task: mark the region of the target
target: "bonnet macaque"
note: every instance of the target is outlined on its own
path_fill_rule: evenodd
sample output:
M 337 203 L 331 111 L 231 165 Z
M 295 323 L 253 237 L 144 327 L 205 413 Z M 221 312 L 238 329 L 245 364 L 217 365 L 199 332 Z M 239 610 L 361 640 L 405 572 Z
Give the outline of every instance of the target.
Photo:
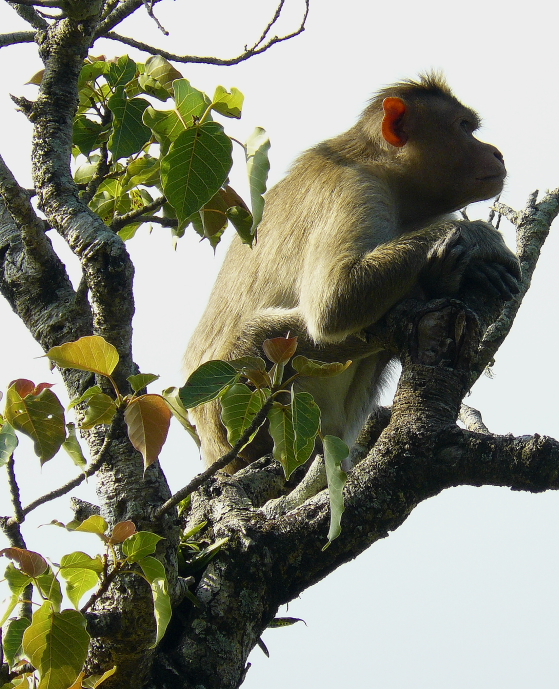
M 354 361 L 343 374 L 327 379 L 301 379 L 297 387 L 311 392 L 322 411 L 322 433 L 340 436 L 350 447 L 376 402 L 389 355 L 368 343 L 363 335 L 393 306 L 408 295 L 430 298 L 457 295 L 471 284 L 507 301 L 518 290 L 519 264 L 497 230 L 486 222 L 460 220 L 448 215 L 470 203 L 491 198 L 501 191 L 506 174 L 503 157 L 498 149 L 474 138 L 480 122 L 476 113 L 459 102 L 441 76 L 432 73 L 385 88 L 376 95 L 353 128 L 308 150 L 298 159 L 287 176 L 268 192 L 257 243 L 252 250 L 235 238 L 227 254 L 205 312 L 189 344 L 185 358 L 187 375 L 205 361 L 260 354 L 263 340 L 289 334 L 299 336 L 298 353 L 321 361 Z M 210 465 L 230 449 L 216 401 L 190 411 L 201 438 L 203 459 Z M 261 432 L 230 469 L 234 470 L 272 450 L 272 440 Z

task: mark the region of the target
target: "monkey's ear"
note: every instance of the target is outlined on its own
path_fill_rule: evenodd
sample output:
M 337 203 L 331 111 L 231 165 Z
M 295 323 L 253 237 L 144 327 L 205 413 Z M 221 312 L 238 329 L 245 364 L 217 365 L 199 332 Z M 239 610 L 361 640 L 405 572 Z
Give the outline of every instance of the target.
M 386 97 L 383 102 L 384 117 L 382 123 L 382 133 L 383 137 L 387 142 L 396 147 L 401 147 L 405 145 L 408 139 L 407 135 L 402 128 L 402 121 L 407 109 L 405 102 L 401 98 L 395 97 Z

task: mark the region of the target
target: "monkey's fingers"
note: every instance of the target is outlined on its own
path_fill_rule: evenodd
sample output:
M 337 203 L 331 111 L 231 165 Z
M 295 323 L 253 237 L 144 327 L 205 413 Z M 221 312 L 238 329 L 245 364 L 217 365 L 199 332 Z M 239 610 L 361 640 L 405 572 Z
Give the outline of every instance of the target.
M 514 294 L 518 294 L 519 288 L 515 280 L 501 264 L 493 263 L 479 263 L 471 266 L 468 271 L 468 277 L 475 282 L 482 286 L 486 291 L 495 296 L 500 296 L 503 300 L 508 301 L 512 299 Z

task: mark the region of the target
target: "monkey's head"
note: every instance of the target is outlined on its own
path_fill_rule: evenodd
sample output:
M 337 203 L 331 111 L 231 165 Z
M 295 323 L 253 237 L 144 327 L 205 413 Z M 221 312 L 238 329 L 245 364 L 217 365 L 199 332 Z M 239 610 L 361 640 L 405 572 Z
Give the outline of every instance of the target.
M 438 74 L 422 76 L 420 82 L 402 82 L 382 91 L 374 98 L 365 115 L 371 117 L 369 131 L 381 150 L 379 162 L 385 159 L 391 184 L 395 185 L 406 215 L 415 220 L 422 220 L 430 216 L 451 212 L 473 202 L 487 199 L 497 195 L 502 190 L 506 172 L 503 156 L 496 147 L 478 140 L 474 134 L 481 124 L 477 113 L 461 104 L 454 96 L 445 81 Z

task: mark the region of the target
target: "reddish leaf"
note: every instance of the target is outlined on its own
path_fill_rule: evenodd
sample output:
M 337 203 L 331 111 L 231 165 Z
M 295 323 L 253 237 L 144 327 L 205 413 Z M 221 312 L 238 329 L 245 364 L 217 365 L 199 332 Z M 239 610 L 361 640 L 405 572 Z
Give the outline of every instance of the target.
M 15 561 L 23 572 L 29 576 L 35 578 L 44 573 L 48 569 L 48 564 L 44 558 L 39 554 L 33 551 L 28 550 L 15 547 L 9 547 L 0 551 L 0 556 L 3 555 Z
M 167 402 L 160 395 L 148 394 L 134 399 L 127 407 L 124 414 L 130 440 L 134 447 L 143 454 L 145 468 L 157 460 L 162 447 L 166 439 L 172 414 Z
M 286 363 L 294 354 L 297 348 L 297 337 L 288 338 L 290 337 L 277 337 L 279 338 L 268 339 L 263 342 L 263 350 L 269 360 L 276 364 Z
M 108 542 L 112 544 L 116 544 L 121 543 L 135 533 L 136 533 L 136 529 L 135 525 L 132 521 L 128 520 L 126 521 L 120 522 L 115 525 L 110 538 Z

